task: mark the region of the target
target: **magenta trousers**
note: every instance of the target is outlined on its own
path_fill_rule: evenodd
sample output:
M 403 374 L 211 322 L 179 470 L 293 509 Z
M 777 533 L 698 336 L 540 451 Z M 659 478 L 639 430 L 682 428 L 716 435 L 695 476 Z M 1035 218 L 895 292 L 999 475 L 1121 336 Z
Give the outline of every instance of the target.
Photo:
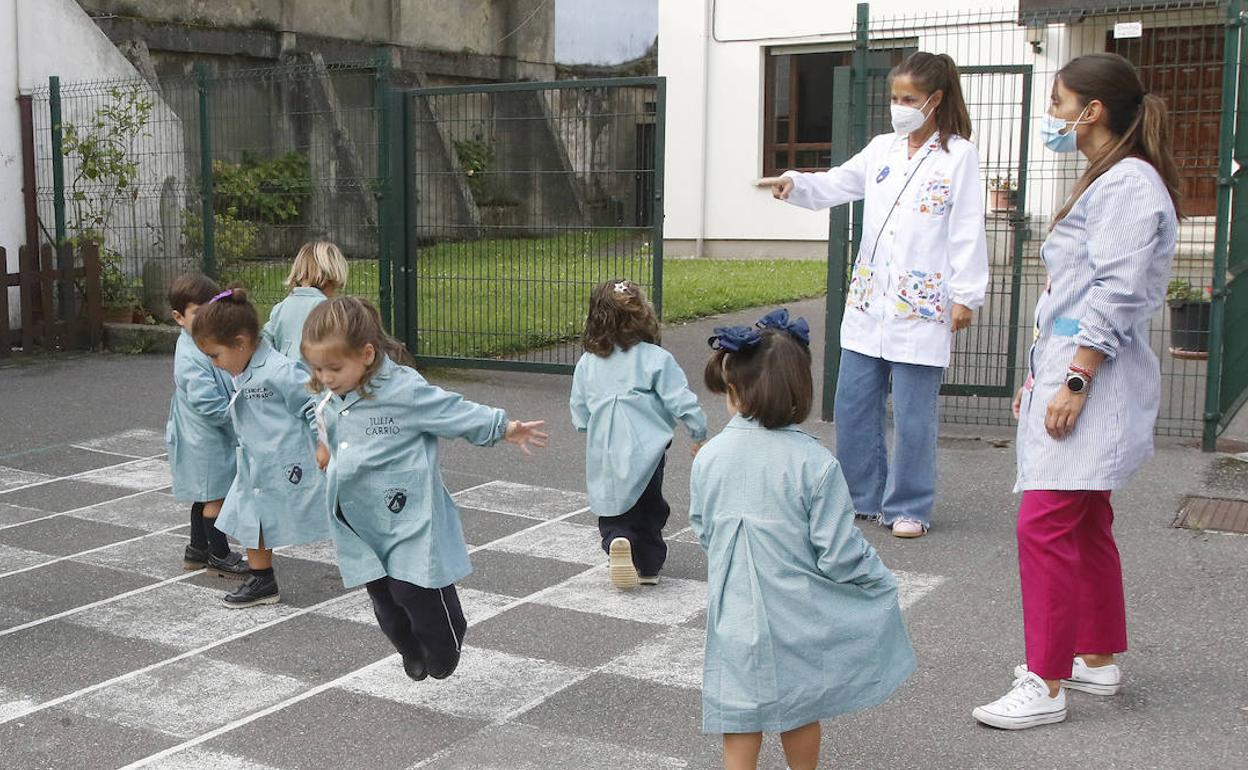
M 1027 663 L 1028 669 L 1046 680 L 1070 677 L 1075 653 L 1110 654 L 1126 651 L 1125 603 L 1119 554 L 1112 532 L 1113 512 L 1108 491 L 1025 491 L 1016 523 Z

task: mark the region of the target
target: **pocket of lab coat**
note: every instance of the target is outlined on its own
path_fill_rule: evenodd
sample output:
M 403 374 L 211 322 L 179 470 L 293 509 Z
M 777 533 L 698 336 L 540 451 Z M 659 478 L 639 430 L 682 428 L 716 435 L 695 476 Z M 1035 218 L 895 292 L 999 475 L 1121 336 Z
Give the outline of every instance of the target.
M 945 310 L 947 303 L 947 287 L 946 280 L 941 272 L 931 272 L 911 269 L 898 276 L 894 297 L 895 303 L 894 316 L 903 320 L 915 319 L 945 324 Z
M 935 176 L 926 180 L 920 188 L 917 198 L 917 213 L 935 216 L 943 216 L 947 214 L 952 202 L 951 197 L 952 182 L 951 178 L 944 176 Z
M 847 306 L 864 312 L 868 310 L 874 286 L 875 274 L 874 268 L 869 265 L 858 262 L 854 267 L 847 293 Z

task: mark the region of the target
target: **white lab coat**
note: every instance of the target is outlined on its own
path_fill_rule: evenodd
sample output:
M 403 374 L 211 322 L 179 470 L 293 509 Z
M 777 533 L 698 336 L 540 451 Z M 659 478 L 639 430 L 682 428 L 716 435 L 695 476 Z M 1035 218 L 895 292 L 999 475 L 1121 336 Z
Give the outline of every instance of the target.
M 864 149 L 839 167 L 816 173 L 785 172 L 795 183 L 788 202 L 814 211 L 864 199 L 862 239 L 847 293 L 847 305 L 841 328 L 841 347 L 869 356 L 900 363 L 948 367 L 952 339 L 950 317 L 953 303 L 977 310 L 983 303 L 988 280 L 983 191 L 977 150 L 971 142 L 955 135 L 949 139 L 948 150 L 941 150 L 937 134 L 907 159 L 907 138 L 892 133 L 875 137 Z

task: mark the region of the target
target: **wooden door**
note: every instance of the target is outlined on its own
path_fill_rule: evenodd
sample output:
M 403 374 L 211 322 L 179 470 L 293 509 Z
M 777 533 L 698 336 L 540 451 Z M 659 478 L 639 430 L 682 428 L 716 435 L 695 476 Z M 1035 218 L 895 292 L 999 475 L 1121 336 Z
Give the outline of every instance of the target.
M 1145 87 L 1165 100 L 1170 114 L 1172 145 L 1181 176 L 1182 213 L 1189 216 L 1212 216 L 1216 213 L 1218 149 L 1224 47 L 1224 31 L 1220 25 L 1144 29 L 1142 38 L 1116 40 L 1109 32 L 1106 50 L 1122 55 L 1138 67 Z

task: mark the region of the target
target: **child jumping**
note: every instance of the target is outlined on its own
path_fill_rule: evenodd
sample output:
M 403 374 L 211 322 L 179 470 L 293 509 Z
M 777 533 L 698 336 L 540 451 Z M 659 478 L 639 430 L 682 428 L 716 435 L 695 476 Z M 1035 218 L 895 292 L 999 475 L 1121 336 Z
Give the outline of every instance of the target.
M 809 329 L 804 319 L 789 320 L 787 311 L 777 309 L 751 327 L 721 328 L 709 341 L 715 351 L 705 369 L 705 383 L 711 391 L 725 395 L 732 421 L 696 455 L 691 474 L 690 523 L 708 557 L 708 609 L 703 692 L 703 725 L 705 732 L 723 734 L 726 769 L 756 768 L 763 732 L 778 732 L 791 770 L 814 770 L 822 737 L 819 720 L 873 706 L 889 697 L 915 668 L 914 654 L 899 610 L 896 580 L 854 525 L 854 508 L 837 460 L 817 440 L 797 428 L 811 410 L 812 389 Z
M 166 435 L 174 498 L 191 504 L 190 542 L 183 551 L 186 569 L 208 568 L 226 577 L 241 577 L 248 573 L 248 564 L 239 553 L 231 550 L 225 535 L 214 527 L 216 520 L 235 475 L 234 436 L 229 417 L 229 404 L 233 388 L 194 343 L 190 330 L 197 310 L 220 291 L 210 278 L 198 273 L 182 275 L 173 282 L 168 297 L 174 321 L 183 329 L 177 342 L 174 363 L 174 392 L 171 400 Z
M 694 455 L 707 435 L 707 420 L 681 369 L 671 354 L 659 346 L 659 326 L 655 312 L 638 285 L 628 280 L 617 279 L 601 283 L 592 291 L 583 340 L 585 351 L 575 367 L 570 402 L 572 422 L 578 431 L 587 432 L 586 482 L 592 511 L 596 514 L 612 583 L 623 589 L 656 584 L 668 551 L 662 533 L 671 509 L 661 494 L 666 451 L 671 443 L 676 422 L 683 422 L 693 442 Z
M 306 366 L 300 352 L 302 330 L 307 317 L 312 309 L 345 286 L 349 270 L 348 262 L 337 245 L 326 241 L 313 241 L 303 245 L 297 254 L 285 284 L 291 290 L 289 295 L 272 308 L 269 319 L 260 334 L 271 343 L 275 349 L 287 357 Z
M 458 511 L 440 476 L 438 439 L 459 437 L 485 447 L 506 439 L 524 451 L 547 444 L 542 422 L 511 421 L 503 410 L 476 404 L 432 385 L 413 369 L 396 363 L 403 349 L 383 332 L 379 311 L 365 300 L 337 296 L 315 307 L 303 330 L 303 354 L 313 369 L 309 388 L 323 395 L 319 407 L 329 447 L 317 447 L 318 464 L 327 469 L 328 510 L 345 587 L 366 586 L 380 627 L 402 657 L 405 673 L 414 680 L 448 678 L 457 666 L 467 625 L 453 584 L 472 572 Z
M 260 337 L 258 315 L 242 288 L 232 288 L 217 294 L 198 312 L 192 330 L 195 342 L 216 366 L 232 374 L 236 391 L 230 409 L 235 433 L 238 437 L 237 474 L 215 526 L 247 546 L 251 574 L 239 589 L 223 598 L 226 607 L 239 608 L 279 602 L 280 594 L 272 566 L 272 548 L 329 539 L 329 523 L 324 511 L 324 480 L 315 467 L 315 431 L 312 426 L 314 403 L 307 391 L 307 375 L 299 365 L 273 349 L 270 343 Z

